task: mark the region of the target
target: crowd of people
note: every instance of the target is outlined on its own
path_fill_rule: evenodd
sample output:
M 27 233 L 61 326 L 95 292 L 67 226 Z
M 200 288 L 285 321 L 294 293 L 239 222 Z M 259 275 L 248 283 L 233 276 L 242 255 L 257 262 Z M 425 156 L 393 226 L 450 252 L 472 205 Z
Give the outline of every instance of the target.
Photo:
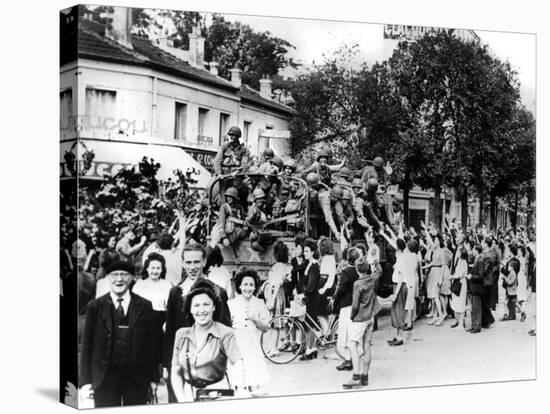
M 272 151 L 265 153 L 256 184 L 237 175 L 243 168 L 251 174 L 246 147 L 239 143 L 240 130 L 234 126 L 228 131 L 231 141 L 222 147 L 215 162 L 217 175 L 225 177 L 212 192 L 217 199 L 219 214 L 207 245 L 187 237 L 188 220 L 177 212 L 177 225 L 159 235 L 153 242 L 136 236 L 131 226 L 124 227 L 102 248 L 95 247 L 89 226 L 82 225 L 69 255 L 76 265 L 79 297 L 79 385 L 82 398 L 94 401 L 95 407 L 154 403 L 159 382 L 166 383 L 169 402 L 190 401 L 215 386 L 222 395 L 265 396 L 270 374 L 259 342 L 262 332 L 283 327 L 269 323 L 275 317 L 288 314 L 290 308 L 300 306 L 325 331 L 331 317 L 339 316 L 337 351 L 345 360 L 335 368 L 353 375 L 343 386 L 346 390 L 368 386 L 373 333 L 377 328 L 377 314 L 385 304 L 391 306 L 391 323 L 395 332 L 388 345 L 395 347 L 405 344 L 405 335 L 421 317 L 436 329 L 452 318 L 451 328 L 477 333 L 492 326 L 500 288 L 506 293 L 505 321 L 517 319 L 531 323 L 530 335 L 536 335 L 535 316 L 526 305 L 529 295 L 536 291 L 535 233 L 526 229 L 489 230 L 484 226 L 465 230 L 453 221 L 446 219 L 442 230 L 430 223 L 418 229 L 404 227 L 399 194 L 390 199 L 385 190 L 387 169 L 381 159 L 355 173 L 339 165 L 335 173 L 327 163 L 331 155 L 322 149 L 314 164 L 300 173 L 305 174 L 307 187 L 294 186 L 292 177 L 298 174 L 294 160 L 278 161 Z M 233 276 L 225 266 L 221 248 L 235 245 L 248 237 L 254 249 L 263 251 L 268 244 L 273 244 L 273 264 L 264 282 L 255 268 L 241 268 Z M 281 344 L 274 335 L 268 354 L 301 350 L 300 360 L 309 361 L 319 357 L 314 332 L 307 328 L 303 339 L 294 335 Z M 281 212 L 291 217 L 307 199 L 309 217 L 272 223 L 276 228 L 264 226 Z M 393 290 L 389 297 L 380 297 L 380 277 L 390 272 Z
M 328 148 L 320 148 L 315 161 L 308 167 L 299 166 L 293 158 L 280 159 L 270 147 L 264 150 L 259 163 L 254 163 L 247 148 L 240 142 L 241 130 L 237 127 L 231 127 L 227 133 L 231 140 L 222 146 L 215 159 L 215 177 L 207 191 L 210 203 L 219 212 L 216 223 L 222 233 L 221 240 L 225 247 L 237 246 L 240 241 L 248 238 L 253 249 L 262 251 L 280 237 L 293 235 L 301 231 L 311 235 L 316 240 L 323 236 L 328 236 L 338 241 L 344 239 L 348 242 L 364 238 L 364 232 L 373 227 L 377 230 L 385 223 L 397 231 L 403 199 L 399 194 L 392 197 L 386 193 L 387 180 L 392 168 L 380 157 L 376 157 L 365 167 L 354 171 L 340 163 L 332 164 L 332 151 Z

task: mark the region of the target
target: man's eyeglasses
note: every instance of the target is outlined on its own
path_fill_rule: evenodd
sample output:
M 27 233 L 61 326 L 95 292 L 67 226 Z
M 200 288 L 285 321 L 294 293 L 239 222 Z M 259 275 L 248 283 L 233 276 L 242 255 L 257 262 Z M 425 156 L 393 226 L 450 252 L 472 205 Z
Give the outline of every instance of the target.
M 132 276 L 130 273 L 126 272 L 113 272 L 109 274 L 109 277 L 113 279 L 116 279 L 120 277 L 120 278 L 125 279 L 132 277 Z

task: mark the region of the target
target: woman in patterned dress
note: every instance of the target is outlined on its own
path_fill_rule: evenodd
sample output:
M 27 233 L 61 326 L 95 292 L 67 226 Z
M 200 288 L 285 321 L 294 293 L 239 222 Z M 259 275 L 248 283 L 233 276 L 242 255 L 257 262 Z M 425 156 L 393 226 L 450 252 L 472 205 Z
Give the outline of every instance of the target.
M 232 326 L 235 330 L 236 339 L 243 358 L 245 376 L 244 383 L 248 391 L 255 395 L 262 395 L 261 388 L 268 382 L 270 377 L 262 351 L 260 342 L 261 334 L 269 329 L 270 314 L 264 302 L 255 296 L 259 283 L 259 278 L 257 272 L 251 269 L 243 269 L 235 276 L 235 288 L 237 295 L 228 302 L 232 320 Z

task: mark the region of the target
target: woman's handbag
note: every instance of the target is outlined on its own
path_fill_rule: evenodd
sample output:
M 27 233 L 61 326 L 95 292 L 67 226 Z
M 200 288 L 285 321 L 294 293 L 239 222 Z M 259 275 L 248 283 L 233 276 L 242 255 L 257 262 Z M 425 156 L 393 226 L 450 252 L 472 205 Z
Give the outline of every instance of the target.
M 221 381 L 223 377 L 215 380 L 205 381 L 205 380 L 193 377 L 190 363 L 189 348 L 190 341 L 187 337 L 186 356 L 186 363 L 189 377 L 188 381 L 191 387 L 193 397 L 195 401 L 199 401 L 207 399 L 215 399 L 223 396 L 230 397 L 234 396 L 234 391 L 231 387 L 227 373 L 224 375 L 228 383 L 228 389 L 208 388 L 204 388 L 209 385 Z
M 289 316 L 300 319 L 305 317 L 306 313 L 306 306 L 300 300 L 296 299 L 295 299 L 290 302 L 290 307 Z
M 450 288 L 451 292 L 452 293 L 457 296 L 460 296 L 462 285 L 461 279 L 456 278 L 458 279 L 453 279 L 453 281 Z

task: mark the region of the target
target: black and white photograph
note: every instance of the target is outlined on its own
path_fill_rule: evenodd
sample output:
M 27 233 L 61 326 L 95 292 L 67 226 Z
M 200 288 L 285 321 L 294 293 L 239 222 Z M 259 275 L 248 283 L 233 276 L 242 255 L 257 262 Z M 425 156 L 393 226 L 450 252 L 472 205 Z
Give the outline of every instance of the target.
M 537 34 L 528 33 L 400 24 L 281 17 L 155 8 L 152 1 L 149 8 L 81 4 L 59 11 L 59 129 L 60 401 L 75 408 L 92 408 L 201 402 L 438 386 L 536 380 L 537 376 L 537 143 Z

